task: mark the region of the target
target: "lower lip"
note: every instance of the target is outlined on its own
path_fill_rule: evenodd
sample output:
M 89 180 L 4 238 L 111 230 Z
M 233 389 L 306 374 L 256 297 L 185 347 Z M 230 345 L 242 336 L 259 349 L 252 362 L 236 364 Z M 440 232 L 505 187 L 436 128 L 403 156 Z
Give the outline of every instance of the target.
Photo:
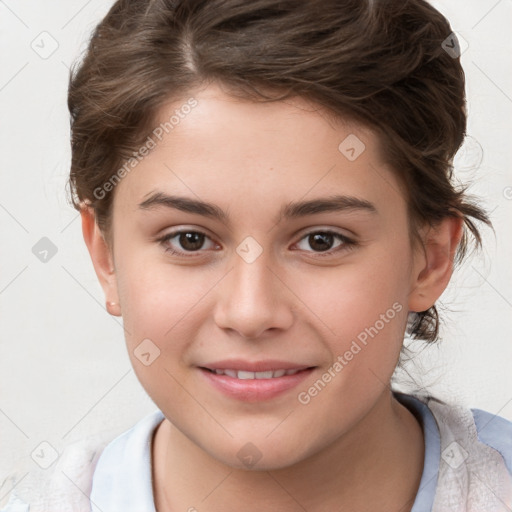
M 253 402 L 269 400 L 296 387 L 311 375 L 313 368 L 303 370 L 293 375 L 287 375 L 280 377 L 268 379 L 239 379 L 230 377 L 226 375 L 219 375 L 204 369 L 200 368 L 201 372 L 215 388 L 227 395 L 236 399 L 246 401 Z

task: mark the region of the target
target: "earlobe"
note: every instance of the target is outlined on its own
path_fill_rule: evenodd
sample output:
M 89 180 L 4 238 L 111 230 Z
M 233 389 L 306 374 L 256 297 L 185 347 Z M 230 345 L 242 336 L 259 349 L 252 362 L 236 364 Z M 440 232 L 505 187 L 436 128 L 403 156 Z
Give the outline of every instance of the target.
M 82 231 L 85 243 L 88 249 L 96 274 L 104 292 L 107 311 L 112 315 L 117 316 L 121 316 L 115 270 L 113 263 L 113 259 L 110 248 L 105 240 L 103 235 L 97 224 L 93 209 L 85 205 L 81 210 L 82 227 Z
M 463 219 L 458 216 L 445 218 L 436 225 L 429 228 L 424 237 L 424 252 L 420 254 L 418 252 L 412 277 L 413 281 L 409 298 L 409 311 L 420 312 L 425 311 L 434 305 L 446 288 L 453 272 L 453 268 L 456 251 L 463 235 Z

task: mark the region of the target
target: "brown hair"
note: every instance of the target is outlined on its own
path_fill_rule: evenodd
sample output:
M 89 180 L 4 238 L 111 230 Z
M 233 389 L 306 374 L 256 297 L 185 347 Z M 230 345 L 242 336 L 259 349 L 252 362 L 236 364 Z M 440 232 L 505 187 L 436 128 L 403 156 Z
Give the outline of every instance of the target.
M 457 50 L 457 43 L 447 20 L 424 0 L 118 0 L 94 31 L 84 58 L 70 73 L 68 104 L 71 116 L 72 158 L 69 182 L 73 207 L 80 209 L 86 205 L 93 208 L 98 225 L 109 241 L 113 193 L 95 194 L 134 153 L 154 126 L 156 113 L 163 104 L 183 98 L 196 88 L 215 81 L 229 88 L 231 94 L 254 101 L 278 101 L 295 95 L 314 101 L 335 116 L 360 122 L 378 133 L 388 161 L 405 187 L 409 209 L 412 238 L 417 238 L 417 226 L 426 223 L 432 225 L 448 216 L 460 215 L 464 220 L 464 234 L 457 253 L 457 263 L 465 257 L 469 234 L 481 246 L 481 239 L 475 220 L 492 225 L 484 210 L 466 197 L 465 189 L 453 184 L 453 157 L 464 140 L 466 125 L 464 73 L 456 53 L 445 51 L 447 41 Z M 438 340 L 438 310 L 434 307 L 417 314 L 411 330 L 412 337 L 432 341 Z

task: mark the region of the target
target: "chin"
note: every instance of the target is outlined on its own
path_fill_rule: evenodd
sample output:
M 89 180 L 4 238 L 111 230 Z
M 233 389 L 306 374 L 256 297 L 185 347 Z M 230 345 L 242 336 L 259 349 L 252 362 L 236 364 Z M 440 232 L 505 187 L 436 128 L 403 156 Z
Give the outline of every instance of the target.
M 236 435 L 235 439 L 224 445 L 220 443 L 216 445 L 216 449 L 212 451 L 211 439 L 208 440 L 207 451 L 209 455 L 223 464 L 231 468 L 239 470 L 256 471 L 274 471 L 288 468 L 308 458 L 314 450 L 304 446 L 303 442 L 291 443 L 284 444 L 282 438 L 271 441 L 263 437 L 250 441 L 251 436 L 243 436 L 248 441 L 238 441 L 242 438 Z

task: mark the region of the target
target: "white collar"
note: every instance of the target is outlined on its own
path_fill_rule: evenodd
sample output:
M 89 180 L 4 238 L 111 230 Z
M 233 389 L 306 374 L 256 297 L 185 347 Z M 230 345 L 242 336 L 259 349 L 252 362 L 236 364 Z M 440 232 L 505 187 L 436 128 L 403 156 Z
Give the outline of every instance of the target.
M 144 418 L 128 431 L 119 436 L 106 446 L 98 461 L 94 473 L 90 498 L 92 512 L 156 512 L 154 504 L 152 478 L 151 444 L 154 431 L 164 418 L 163 412 L 157 410 Z

